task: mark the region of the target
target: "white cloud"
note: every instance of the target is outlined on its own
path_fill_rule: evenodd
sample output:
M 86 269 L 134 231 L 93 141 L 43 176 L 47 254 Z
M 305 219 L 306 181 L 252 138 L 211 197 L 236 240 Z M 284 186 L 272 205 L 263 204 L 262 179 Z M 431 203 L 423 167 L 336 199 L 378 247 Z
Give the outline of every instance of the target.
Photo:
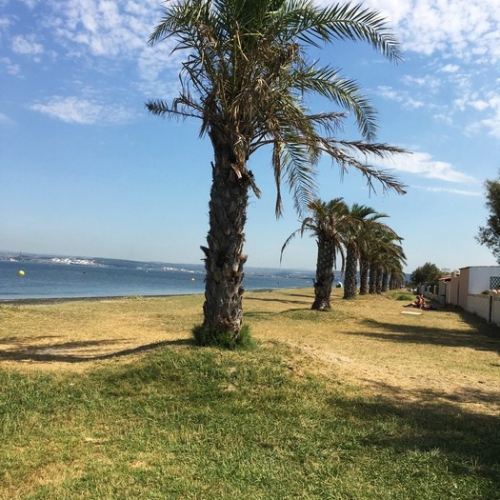
M 449 114 L 443 113 L 435 113 L 434 115 L 433 113 L 433 118 L 437 121 L 445 124 L 448 126 L 452 126 L 454 122 L 452 118 Z
M 402 80 L 406 85 L 419 87 L 431 92 L 437 90 L 442 84 L 441 79 L 435 77 L 430 75 L 425 75 L 416 77 L 411 75 L 405 75 Z
M 376 94 L 386 99 L 398 102 L 402 104 L 404 108 L 413 109 L 417 109 L 425 106 L 426 103 L 413 97 L 407 92 L 395 89 L 391 87 L 387 86 L 379 86 L 376 90 Z
M 141 91 L 148 96 L 155 98 L 159 96 L 163 98 L 168 98 L 178 94 L 179 87 L 178 74 L 182 57 L 180 53 L 171 54 L 172 46 L 171 41 L 166 41 L 153 47 L 147 47 L 141 51 L 138 60 L 138 69 L 142 82 L 140 86 Z
M 12 23 L 12 20 L 6 17 L 0 17 L 0 31 L 2 31 L 7 30 Z
M 438 1 L 418 0 L 403 2 L 399 0 L 365 0 L 364 5 L 380 11 L 403 44 L 403 49 L 427 55 L 431 55 L 437 52 L 444 52 L 466 61 L 474 61 L 479 57 L 482 61 L 495 62 L 500 61 L 500 2 L 496 0 L 469 0 L 465 2 L 460 2 L 456 0 L 442 0 Z M 323 0 L 318 3 L 329 4 L 329 0 Z
M 5 57 L 1 58 L 0 59 L 0 64 L 4 66 L 5 67 L 5 71 L 9 74 L 15 76 L 20 74 L 20 67 L 19 65 L 12 62 L 9 58 Z
M 147 42 L 151 33 L 161 16 L 161 0 L 130 0 L 120 3 L 108 0 L 69 0 L 64 2 L 51 2 L 55 13 L 47 23 L 62 43 L 67 45 L 78 55 L 89 55 L 116 61 L 122 59 L 136 62 L 140 82 L 136 85 L 143 93 L 153 96 L 167 96 L 173 94 L 173 88 L 177 93 L 178 85 L 177 77 L 180 55 L 171 54 L 172 43 L 168 40 L 152 48 L 148 46 Z M 175 74 L 169 75 L 168 70 L 175 66 Z
M 32 9 L 36 7 L 40 0 L 19 0 L 23 3 L 29 8 Z
M 14 123 L 8 116 L 3 113 L 0 112 L 0 125 L 11 125 Z
M 36 41 L 35 35 L 16 35 L 12 40 L 12 50 L 17 53 L 22 54 L 33 55 L 37 55 L 43 53 L 44 49 L 42 45 Z
M 468 135 L 475 135 L 480 133 L 486 129 L 489 136 L 500 138 L 500 92 L 496 91 L 484 91 L 478 90 L 470 93 L 466 93 L 460 98 L 453 101 L 457 109 L 466 114 L 470 110 L 476 111 L 473 118 L 469 119 L 469 122 L 466 127 L 465 130 Z M 485 115 L 485 119 L 480 117 Z
M 45 103 L 38 103 L 31 106 L 31 109 L 58 119 L 67 123 L 74 123 L 88 125 L 92 124 L 121 123 L 130 119 L 130 114 L 123 108 L 112 106 L 106 106 L 94 101 L 94 102 L 84 99 L 80 99 L 76 97 L 61 97 L 57 96 Z
M 489 100 L 487 104 L 487 107 L 491 112 L 489 117 L 484 119 L 480 121 L 478 125 L 487 129 L 489 134 L 493 137 L 500 139 L 500 93 L 495 95 L 491 95 Z
M 428 192 L 443 193 L 447 193 L 466 196 L 484 196 L 484 193 L 480 191 L 473 191 L 454 189 L 448 188 L 432 187 L 412 186 L 414 187 Z
M 430 154 L 422 152 L 417 152 L 407 155 L 399 155 L 391 159 L 384 160 L 382 164 L 385 168 L 389 168 L 397 171 L 404 172 L 421 176 L 431 179 L 435 179 L 457 183 L 467 183 L 476 182 L 474 178 L 455 170 L 452 164 L 434 159 Z
M 489 107 L 489 104 L 483 100 L 476 100 L 470 102 L 469 105 L 475 109 L 481 111 Z
M 449 73 L 456 73 L 460 68 L 458 65 L 454 64 L 445 64 L 441 69 L 442 72 Z
M 52 2 L 55 15 L 46 23 L 55 29 L 55 34 L 64 42 L 69 42 L 84 50 L 89 50 L 92 55 L 108 57 L 121 57 L 130 58 L 134 57 L 145 47 L 151 31 L 160 14 L 159 6 L 160 2 L 156 0 L 128 0 L 125 4 L 107 0 L 70 0 L 63 2 Z

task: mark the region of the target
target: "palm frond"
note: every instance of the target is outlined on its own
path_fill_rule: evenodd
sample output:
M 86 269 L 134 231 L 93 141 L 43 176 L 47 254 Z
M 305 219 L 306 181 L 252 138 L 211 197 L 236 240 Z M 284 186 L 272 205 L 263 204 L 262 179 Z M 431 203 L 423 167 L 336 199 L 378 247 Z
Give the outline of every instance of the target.
M 307 62 L 306 46 L 323 46 L 339 40 L 350 40 L 366 42 L 393 62 L 399 60 L 399 47 L 379 13 L 365 8 L 360 4 L 335 4 L 322 8 L 307 0 L 173 0 L 166 2 L 162 18 L 148 40 L 151 46 L 171 37 L 174 42 L 173 51 L 184 51 L 187 55 L 180 74 L 181 88 L 178 98 L 168 104 L 162 100 L 153 100 L 146 103 L 146 109 L 158 116 L 194 117 L 201 119 L 200 136 L 210 133 L 211 139 L 217 136 L 238 160 L 236 168 L 244 172 L 247 158 L 263 145 L 272 145 L 272 159 L 276 188 L 276 216 L 282 213 L 281 183 L 285 181 L 292 194 L 295 208 L 302 218 L 309 201 L 317 196 L 317 167 L 322 153 L 330 156 L 343 173 L 353 168 L 361 172 L 372 190 L 375 182 L 400 194 L 405 193 L 405 187 L 389 172 L 382 171 L 360 159 L 361 155 L 377 158 L 403 153 L 402 149 L 373 142 L 377 131 L 377 114 L 371 103 L 355 81 L 342 77 L 339 70 Z M 350 142 L 333 139 L 341 130 L 347 112 L 353 114 L 363 140 Z M 312 94 L 325 98 L 341 110 L 314 114 L 305 107 L 303 96 Z
M 348 3 L 344 5 L 335 4 L 323 10 L 317 15 L 321 26 L 327 26 L 329 37 L 340 40 L 349 39 L 354 41 L 358 40 L 367 42 L 383 55 L 393 62 L 397 62 L 401 60 L 401 55 L 399 42 L 395 38 L 390 32 L 386 22 L 379 12 L 364 8 L 363 4 L 352 5 Z
M 316 68 L 312 66 L 301 68 L 293 74 L 297 86 L 304 92 L 314 92 L 329 99 L 345 109 L 352 111 L 355 115 L 357 124 L 364 138 L 369 141 L 375 138 L 377 130 L 377 113 L 368 99 L 360 93 L 360 88 L 355 81 L 343 78 L 339 76 L 339 70 L 328 68 Z

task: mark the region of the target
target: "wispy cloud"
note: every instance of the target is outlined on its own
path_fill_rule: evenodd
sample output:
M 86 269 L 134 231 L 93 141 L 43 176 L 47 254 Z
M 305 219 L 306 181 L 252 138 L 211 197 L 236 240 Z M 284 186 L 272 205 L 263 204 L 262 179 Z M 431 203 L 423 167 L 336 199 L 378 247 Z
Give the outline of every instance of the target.
M 384 160 L 381 164 L 384 168 L 389 168 L 398 171 L 416 175 L 431 179 L 441 180 L 456 183 L 465 183 L 478 182 L 471 176 L 463 173 L 455 169 L 452 164 L 434 159 L 430 154 L 423 152 L 416 152 L 409 155 L 399 155 L 391 159 Z
M 411 51 L 427 55 L 431 55 L 437 52 L 451 54 L 463 60 L 468 62 L 480 59 L 485 62 L 494 63 L 500 61 L 500 2 L 496 0 L 469 0 L 465 2 L 458 2 L 454 0 L 444 0 L 437 2 L 430 2 L 426 0 L 415 0 L 411 2 L 403 2 L 395 0 L 365 0 L 364 4 L 368 7 L 381 11 L 388 20 L 401 41 L 405 51 Z M 320 0 L 325 5 L 329 0 Z
M 402 104 L 404 108 L 411 109 L 417 109 L 426 106 L 426 103 L 422 100 L 417 99 L 410 94 L 410 92 L 395 89 L 389 86 L 379 86 L 375 91 L 375 93 L 384 98 L 390 100 L 398 102 Z
M 98 58 L 130 61 L 135 63 L 139 79 L 138 88 L 146 94 L 158 94 L 165 95 L 172 91 L 172 83 L 177 86 L 176 79 L 179 63 L 178 56 L 171 54 L 171 45 L 168 41 L 152 49 L 147 44 L 148 39 L 162 12 L 160 0 L 129 0 L 124 3 L 93 0 L 69 0 L 65 2 L 52 1 L 53 15 L 46 22 L 63 45 L 68 45 L 77 56 L 90 55 Z M 174 66 L 176 70 L 175 75 L 168 72 Z
M 473 191 L 456 189 L 448 188 L 437 187 L 421 186 L 411 186 L 414 188 L 423 190 L 427 192 L 440 193 L 446 193 L 456 195 L 469 196 L 473 197 L 484 196 L 484 192 L 477 190 Z
M 20 0 L 21 2 L 21 3 L 25 4 L 28 8 L 32 9 L 41 1 L 39 0 Z
M 0 125 L 12 125 L 15 123 L 5 114 L 0 112 Z
M 108 1 L 90 0 L 68 0 L 64 2 L 52 1 L 53 15 L 45 22 L 55 30 L 55 34 L 62 42 L 71 43 L 77 50 L 79 46 L 82 51 L 88 51 L 95 56 L 133 58 L 144 49 L 153 26 L 158 20 L 161 12 L 160 7 L 161 3 L 157 0 L 132 0 L 122 3 Z
M 7 57 L 4 57 L 0 58 L 0 64 L 4 67 L 6 72 L 11 75 L 19 75 L 20 73 L 20 67 L 19 65 L 14 63 Z
M 409 75 L 405 75 L 402 79 L 403 83 L 408 86 L 422 88 L 427 92 L 434 92 L 442 86 L 442 81 L 441 79 L 431 75 L 422 75 L 417 77 Z
M 12 48 L 14 52 L 19 54 L 34 55 L 38 55 L 43 53 L 44 51 L 43 45 L 37 41 L 35 35 L 16 35 L 12 40 Z
M 172 53 L 172 43 L 168 41 L 153 47 L 148 47 L 141 51 L 138 60 L 138 69 L 141 80 L 139 87 L 142 92 L 149 97 L 157 97 L 168 98 L 178 94 L 178 73 L 181 63 L 182 55 L 179 53 Z
M 431 98 L 434 93 L 441 103 L 455 103 L 445 109 L 439 106 L 441 112 L 433 114 L 442 121 L 459 125 L 462 130 L 471 133 L 478 130 L 485 130 L 493 137 L 500 137 L 500 113 L 491 101 L 485 98 L 485 94 L 496 92 L 499 86 L 500 42 L 500 2 L 496 0 L 470 0 L 463 2 L 452 0 L 443 0 L 432 2 L 428 0 L 416 0 L 405 2 L 397 0 L 364 0 L 363 6 L 380 11 L 390 27 L 402 44 L 403 53 L 411 60 L 413 54 L 429 56 L 429 62 L 434 60 L 432 74 L 415 77 L 407 77 L 402 80 L 410 89 L 408 93 L 395 91 L 392 87 L 379 87 L 378 92 L 384 98 L 399 102 L 408 109 L 419 109 L 425 101 L 426 107 L 433 108 Z M 468 110 L 482 113 L 481 117 L 460 113 Z M 315 0 L 318 4 L 331 5 L 330 0 Z M 419 90 L 426 91 L 425 99 Z
M 106 106 L 97 102 L 75 97 L 61 97 L 57 96 L 44 103 L 37 103 L 31 106 L 31 109 L 68 123 L 73 123 L 85 125 L 113 123 L 121 123 L 130 120 L 130 113 L 124 108 L 117 108 L 114 106 Z
M 456 73 L 460 68 L 458 65 L 454 64 L 445 64 L 441 69 L 442 72 L 447 73 Z
M 489 135 L 495 138 L 500 139 L 500 111 L 496 109 L 496 112 L 490 117 L 484 119 L 472 124 L 468 127 L 467 132 L 473 135 L 479 134 L 482 130 L 486 129 L 488 134 Z
M 462 96 L 454 101 L 455 107 L 464 113 L 469 111 L 475 111 L 474 118 L 468 124 L 465 129 L 466 133 L 470 135 L 481 133 L 486 130 L 487 134 L 496 138 L 500 138 L 500 91 L 493 91 L 482 89 L 465 92 Z M 500 79 L 496 82 L 500 85 Z

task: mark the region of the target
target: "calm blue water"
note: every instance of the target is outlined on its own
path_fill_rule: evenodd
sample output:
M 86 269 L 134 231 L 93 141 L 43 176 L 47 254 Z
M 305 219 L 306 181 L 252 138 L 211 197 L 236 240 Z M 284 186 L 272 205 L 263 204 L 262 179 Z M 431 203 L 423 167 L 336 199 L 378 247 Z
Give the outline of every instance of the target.
M 92 297 L 169 295 L 180 294 L 204 294 L 204 280 L 205 274 L 202 266 L 178 266 L 167 264 L 163 268 L 151 269 L 140 269 L 136 267 L 99 267 L 31 262 L 20 262 L 0 261 L 0 300 L 25 299 Z M 245 270 L 244 288 L 248 290 L 305 287 L 312 286 L 313 273 L 306 273 L 278 270 Z M 24 270 L 25 276 L 19 276 L 18 270 Z

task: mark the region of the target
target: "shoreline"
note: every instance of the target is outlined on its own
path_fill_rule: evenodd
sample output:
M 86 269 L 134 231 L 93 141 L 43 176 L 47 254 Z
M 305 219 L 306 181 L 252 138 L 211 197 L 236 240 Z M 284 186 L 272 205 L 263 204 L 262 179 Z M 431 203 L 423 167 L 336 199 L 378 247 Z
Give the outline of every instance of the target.
M 45 304 L 79 301 L 88 301 L 115 300 L 131 298 L 162 298 L 189 295 L 202 295 L 194 293 L 195 294 L 171 294 L 149 295 L 142 295 L 138 294 L 134 295 L 99 296 L 66 297 L 49 297 L 45 298 L 41 297 L 37 298 L 22 298 L 0 299 L 0 305 L 22 305 Z
M 161 294 L 147 295 L 135 294 L 131 295 L 99 296 L 65 297 L 52 297 L 24 298 L 0 299 L 0 306 L 5 305 L 26 305 L 51 304 L 80 301 L 86 301 L 90 302 L 94 301 L 113 300 L 140 298 L 140 299 L 159 298 L 190 296 L 199 296 L 204 295 L 204 292 L 200 293 L 179 293 Z M 308 287 L 291 287 L 287 288 L 266 288 L 245 290 L 245 292 L 269 292 L 275 290 L 300 289 Z

